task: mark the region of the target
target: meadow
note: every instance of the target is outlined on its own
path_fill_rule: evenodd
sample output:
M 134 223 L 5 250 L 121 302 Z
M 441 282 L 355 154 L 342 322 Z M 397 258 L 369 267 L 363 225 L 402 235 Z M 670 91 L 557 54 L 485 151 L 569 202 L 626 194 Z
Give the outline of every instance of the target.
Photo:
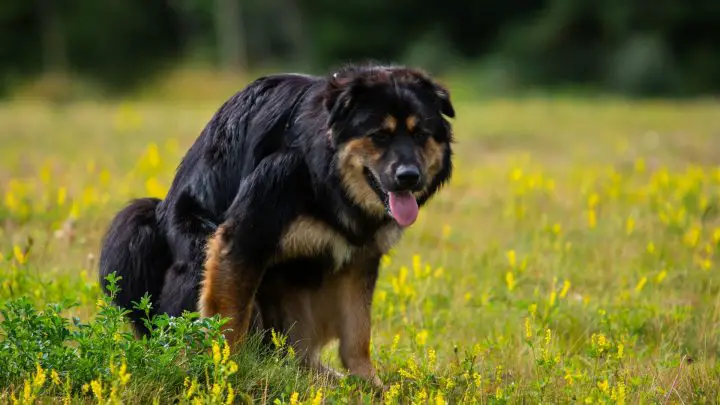
M 96 269 L 100 241 L 112 215 L 133 196 L 164 196 L 179 160 L 224 98 L 243 84 L 235 83 L 222 97 L 179 101 L 140 99 L 122 102 L 7 102 L 0 109 L 0 403 L 248 403 L 271 404 L 374 403 L 717 403 L 720 399 L 720 257 L 720 141 L 720 105 L 712 101 L 639 101 L 546 97 L 474 99 L 469 93 L 457 95 L 455 174 L 450 185 L 431 202 L 394 251 L 384 259 L 373 306 L 372 356 L 388 389 L 381 393 L 352 378 L 333 383 L 299 369 L 292 352 L 282 352 L 283 336 L 274 336 L 275 350 L 261 349 L 254 339 L 237 355 L 229 355 L 220 334 L 221 322 L 188 314 L 181 318 L 157 317 L 152 339 L 135 340 L 121 314 L 99 290 Z M 335 344 L 323 354 L 327 363 L 339 368 Z

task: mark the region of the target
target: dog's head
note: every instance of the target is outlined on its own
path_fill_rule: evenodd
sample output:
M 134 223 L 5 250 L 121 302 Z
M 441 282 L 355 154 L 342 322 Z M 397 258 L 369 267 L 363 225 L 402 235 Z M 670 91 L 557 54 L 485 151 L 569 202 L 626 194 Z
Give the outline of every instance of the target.
M 444 116 L 453 118 L 455 114 L 448 90 L 437 83 L 422 71 L 404 67 L 352 66 L 336 72 L 329 80 L 323 101 L 327 110 L 330 140 L 335 148 L 339 173 L 348 196 L 366 212 L 377 217 L 389 215 L 403 228 L 415 222 L 419 208 L 450 178 L 452 130 Z

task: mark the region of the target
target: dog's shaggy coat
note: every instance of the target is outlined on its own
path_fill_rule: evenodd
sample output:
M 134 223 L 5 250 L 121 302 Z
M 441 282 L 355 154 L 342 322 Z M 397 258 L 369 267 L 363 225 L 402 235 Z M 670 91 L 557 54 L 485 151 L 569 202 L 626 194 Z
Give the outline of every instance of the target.
M 351 373 L 380 384 L 369 358 L 371 300 L 381 257 L 400 239 L 403 228 L 413 224 L 419 209 L 451 178 L 452 130 L 446 118 L 455 115 L 448 91 L 424 73 L 409 67 L 370 65 L 350 65 L 324 78 L 290 73 L 267 76 L 254 81 L 223 104 L 184 157 L 165 199 L 143 198 L 133 201 L 118 213 L 109 226 L 100 255 L 100 281 L 113 272 L 122 277 L 115 303 L 129 310 L 147 292 L 151 297 L 154 314 L 181 315 L 183 311 L 199 311 L 204 317 L 219 314 L 229 318 L 226 335 L 232 345 L 242 341 L 256 312 L 259 327 L 284 332 L 308 366 L 323 368 L 318 358 L 322 346 L 332 339 L 339 338 L 341 360 Z M 130 312 L 137 334 L 147 333 L 140 310 Z

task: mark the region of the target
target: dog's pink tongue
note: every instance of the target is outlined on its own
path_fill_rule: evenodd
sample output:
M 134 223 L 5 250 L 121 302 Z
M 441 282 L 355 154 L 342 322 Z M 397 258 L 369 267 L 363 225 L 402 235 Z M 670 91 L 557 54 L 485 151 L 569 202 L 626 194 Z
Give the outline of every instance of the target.
M 394 193 L 390 191 L 389 196 L 389 203 L 391 214 L 399 225 L 403 227 L 407 227 L 413 224 L 417 217 L 419 211 L 417 202 L 414 196 L 409 192 Z

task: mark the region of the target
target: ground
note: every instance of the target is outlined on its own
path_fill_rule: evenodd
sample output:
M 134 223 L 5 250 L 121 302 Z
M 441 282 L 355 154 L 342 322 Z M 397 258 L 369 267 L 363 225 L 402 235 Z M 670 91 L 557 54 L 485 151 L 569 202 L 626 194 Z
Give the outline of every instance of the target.
M 388 390 L 380 393 L 354 379 L 331 383 L 297 370 L 292 354 L 262 353 L 251 344 L 238 356 L 226 356 L 219 334 L 204 335 L 201 327 L 217 331 L 217 324 L 193 319 L 158 319 L 160 331 L 149 341 L 135 341 L 117 311 L 102 298 L 95 279 L 99 243 L 110 218 L 130 197 L 165 194 L 180 158 L 222 100 L 187 102 L 157 101 L 46 103 L 16 102 L 0 105 L 0 320 L 0 398 L 88 401 L 217 401 L 269 403 L 370 402 L 484 403 L 488 402 L 697 403 L 720 401 L 720 313 L 718 259 L 720 244 L 720 141 L 720 105 L 710 101 L 634 101 L 566 98 L 476 99 L 463 93 L 456 98 L 456 169 L 452 183 L 431 202 L 394 252 L 385 259 L 374 300 L 372 354 Z M 325 352 L 326 361 L 339 367 L 334 345 Z

